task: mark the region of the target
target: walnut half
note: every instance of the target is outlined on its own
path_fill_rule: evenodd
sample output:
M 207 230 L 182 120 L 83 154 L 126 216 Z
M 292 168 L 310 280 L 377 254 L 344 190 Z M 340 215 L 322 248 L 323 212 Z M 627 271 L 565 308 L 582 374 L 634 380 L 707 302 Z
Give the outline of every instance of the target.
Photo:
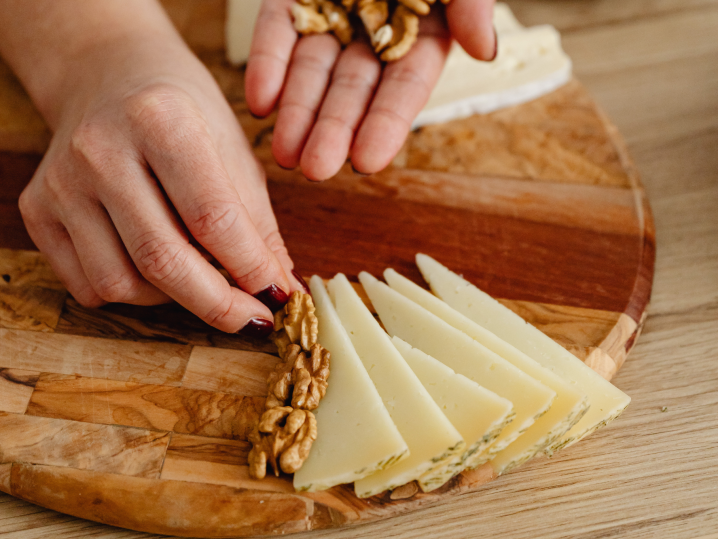
M 267 463 L 272 467 L 275 476 L 279 476 L 280 469 L 285 473 L 293 473 L 297 471 L 306 459 L 313 443 L 317 436 L 316 419 L 310 411 L 295 409 L 291 407 L 277 407 L 264 412 L 255 431 L 250 436 L 250 440 L 253 444 L 248 457 L 251 476 L 260 480 L 266 476 Z
M 280 469 L 286 473 L 293 473 L 300 468 L 306 458 L 317 435 L 316 420 L 310 410 L 316 409 L 327 391 L 331 354 L 316 342 L 318 334 L 318 321 L 311 295 L 295 291 L 286 306 L 275 315 L 275 329 L 274 340 L 284 361 L 278 364 L 268 378 L 268 394 L 265 404 L 265 410 L 249 439 L 253 446 L 249 454 L 250 476 L 259 479 L 265 477 L 268 463 L 277 476 Z

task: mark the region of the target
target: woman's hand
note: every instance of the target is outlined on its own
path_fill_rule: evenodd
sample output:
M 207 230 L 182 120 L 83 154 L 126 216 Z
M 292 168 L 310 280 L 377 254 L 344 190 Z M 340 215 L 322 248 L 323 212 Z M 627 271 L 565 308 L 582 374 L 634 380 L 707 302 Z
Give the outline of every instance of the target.
M 386 167 L 401 148 L 415 118 L 426 103 L 443 67 L 453 37 L 474 58 L 491 61 L 496 53 L 496 38 L 492 23 L 494 0 L 451 0 L 444 12 L 439 1 L 435 3 L 429 16 L 421 18 L 420 37 L 404 59 L 382 66 L 367 42 L 353 42 L 343 51 L 333 35 L 311 35 L 298 38 L 292 22 L 290 7 L 294 0 L 264 0 L 256 26 L 246 73 L 246 98 L 250 109 L 256 116 L 266 116 L 280 103 L 272 146 L 274 157 L 279 165 L 286 168 L 301 166 L 302 172 L 311 180 L 324 181 L 337 173 L 350 154 L 353 168 L 360 173 L 374 173 Z
M 188 51 L 157 5 L 141 0 L 133 4 L 148 18 L 137 21 L 133 11 L 127 27 L 76 52 L 64 65 L 66 72 L 53 92 L 38 91 L 38 104 L 55 132 L 49 149 L 19 203 L 29 234 L 73 296 L 84 306 L 99 306 L 108 301 L 147 305 L 175 300 L 219 330 L 266 336 L 272 329 L 272 313 L 300 283 L 292 274 L 293 265 L 282 242 L 267 194 L 264 175 L 223 95 L 204 66 Z M 84 6 L 117 7 L 118 11 L 104 15 L 122 18 L 127 14 L 127 1 L 80 4 Z M 210 262 L 208 254 L 215 258 L 242 289 L 232 288 Z M 65 0 L 65 10 L 79 7 L 77 2 Z

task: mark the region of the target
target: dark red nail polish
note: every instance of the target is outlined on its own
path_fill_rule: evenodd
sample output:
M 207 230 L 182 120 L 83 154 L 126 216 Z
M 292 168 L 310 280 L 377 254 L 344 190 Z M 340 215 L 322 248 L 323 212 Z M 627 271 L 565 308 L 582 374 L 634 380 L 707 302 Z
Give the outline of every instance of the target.
M 288 171 L 292 171 L 297 167 L 286 167 L 278 163 L 276 164 L 282 169 Z
M 285 305 L 288 301 L 289 297 L 286 292 L 285 292 L 275 284 L 272 284 L 253 296 L 265 305 L 273 312 L 275 312 Z
M 245 327 L 237 333 L 243 336 L 259 339 L 265 339 L 273 332 L 274 328 L 273 322 L 262 318 L 251 318 Z
M 292 273 L 295 278 L 303 287 L 308 295 L 310 292 L 310 290 L 306 282 L 301 276 L 301 275 L 294 270 L 292 270 Z

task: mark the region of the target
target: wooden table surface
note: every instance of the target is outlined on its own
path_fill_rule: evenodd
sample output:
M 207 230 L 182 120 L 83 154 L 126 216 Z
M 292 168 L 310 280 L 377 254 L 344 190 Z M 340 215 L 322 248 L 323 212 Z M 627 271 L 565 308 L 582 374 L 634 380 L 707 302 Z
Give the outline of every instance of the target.
M 494 537 L 513 538 L 718 538 L 718 37 L 718 0 L 518 0 L 508 1 L 523 24 L 552 23 L 562 32 L 564 47 L 574 61 L 575 75 L 587 86 L 623 134 L 640 171 L 654 212 L 658 241 L 657 261 L 653 297 L 643 335 L 614 382 L 634 398 L 630 408 L 617 423 L 555 457 L 549 466 L 539 460 L 487 485 L 483 490 L 416 513 L 346 530 L 311 533 L 312 537 L 333 538 Z M 0 536 L 11 538 L 149 538 L 155 536 L 116 529 L 52 512 L 0 493 Z M 0 192 L 0 246 L 17 247 L 18 234 L 9 229 L 16 224 L 7 203 L 17 196 L 15 185 Z

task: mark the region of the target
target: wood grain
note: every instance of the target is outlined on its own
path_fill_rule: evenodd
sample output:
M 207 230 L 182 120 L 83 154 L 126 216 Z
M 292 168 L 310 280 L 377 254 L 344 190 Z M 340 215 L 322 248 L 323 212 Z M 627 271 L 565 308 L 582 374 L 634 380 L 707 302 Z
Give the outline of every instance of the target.
M 27 410 L 28 415 L 58 418 L 97 424 L 118 425 L 239 440 L 246 440 L 264 408 L 264 397 L 246 397 L 159 385 L 141 384 L 103 379 L 87 378 L 75 375 L 43 374 L 38 380 Z
M 168 433 L 76 422 L 0 412 L 0 429 L 4 433 L 0 442 L 0 455 L 3 462 L 22 462 L 85 469 L 139 477 L 158 478 L 169 439 Z
M 15 369 L 0 368 L 0 411 L 21 414 L 25 413 L 36 383 L 39 377 L 40 373 L 32 371 L 27 371 Z
M 56 290 L 37 287 L 20 287 L 8 285 L 0 286 L 0 324 L 6 328 L 36 331 L 53 332 L 58 323 L 67 294 L 64 290 Z
M 169 1 L 180 31 L 210 67 L 269 173 L 271 192 L 289 248 L 303 274 L 319 271 L 328 277 L 340 267 L 352 275 L 369 265 L 376 274 L 389 264 L 411 274 L 414 247 L 427 241 L 432 254 L 545 324 L 557 339 L 607 377 L 612 376 L 636 341 L 650 293 L 654 239 L 651 219 L 637 176 L 619 136 L 581 85 L 575 82 L 548 98 L 484 118 L 458 122 L 451 128 L 424 129 L 413 134 L 390 170 L 374 178 L 358 178 L 345 169 L 334 182 L 308 187 L 298 173 L 281 171 L 272 163 L 270 151 L 272 117 L 260 121 L 249 117 L 242 89 L 242 74 L 222 62 L 217 22 L 206 14 L 220 13 L 224 2 Z M 62 355 L 89 337 L 141 350 L 134 345 L 183 346 L 188 355 L 170 382 L 97 374 L 92 360 L 78 373 L 46 352 L 30 412 L 55 416 L 50 420 L 85 425 L 131 430 L 115 422 L 172 428 L 160 478 L 153 480 L 53 466 L 35 466 L 19 463 L 0 469 L 0 478 L 13 494 L 70 513 L 157 533 L 247 534 L 240 522 L 249 518 L 237 504 L 260 509 L 251 516 L 252 533 L 270 533 L 260 512 L 267 506 L 246 493 L 262 494 L 246 483 L 246 446 L 223 415 L 245 393 L 260 392 L 260 374 L 272 360 L 262 344 L 216 333 L 173 305 L 153 308 L 109 306 L 99 310 L 84 309 L 68 297 L 51 337 L 64 337 Z M 390 522 L 371 524 L 359 530 L 316 533 L 348 537 L 366 533 L 383 537 L 414 532 L 428 537 L 446 533 L 446 521 L 455 536 L 476 535 L 500 521 L 501 534 L 528 511 L 521 501 L 545 493 L 557 508 L 574 507 L 573 516 L 587 512 L 561 498 L 565 486 L 587 480 L 570 468 L 555 472 L 555 464 L 538 461 L 512 475 L 482 489 L 481 485 L 493 479 L 489 466 L 459 477 L 436 493 L 424 496 L 412 484 L 369 500 L 358 500 L 347 486 L 301 498 L 289 492 L 266 492 L 288 523 L 279 532 L 344 525 L 433 506 L 450 497 L 455 501 L 419 514 L 450 514 L 421 529 L 427 520 L 398 516 L 399 529 Z M 617 429 L 613 427 L 578 446 L 588 456 L 577 465 L 610 477 L 623 445 L 601 441 Z M 80 534 L 135 534 L 98 527 L 43 512 L 65 534 L 69 523 Z M 507 483 L 517 488 L 488 509 L 482 500 Z M 222 362 L 233 369 L 250 368 L 248 376 L 225 376 L 211 365 Z M 581 498 L 589 503 L 606 492 L 606 477 Z M 29 530 L 31 522 L 13 514 L 5 529 Z M 557 531 L 534 516 L 535 522 L 523 523 L 523 530 Z M 31 158 L 14 168 L 16 178 L 29 178 Z M 265 484 L 275 490 L 289 489 L 286 477 Z M 82 489 L 94 503 L 82 504 L 76 493 Z M 469 522 L 450 517 L 463 510 L 473 518 Z M 323 260 L 338 248 L 345 260 Z M 19 192 L 20 179 L 10 190 L 9 205 Z M 392 240 L 406 234 L 412 249 Z M 537 494 L 532 478 L 541 478 L 543 490 Z M 300 232 L 310 226 L 316 235 L 305 239 Z M 19 214 L 2 217 L 17 227 Z M 110 346 L 105 343 L 84 348 L 87 352 Z M 358 215 L 347 219 L 347 208 Z M 553 511 L 554 521 L 565 516 Z
M 192 350 L 182 383 L 183 387 L 188 388 L 255 397 L 265 396 L 267 392 L 266 381 L 269 374 L 280 360 L 278 356 L 264 353 L 211 348 L 196 346 Z
M 120 342 L 107 339 L 48 334 L 36 332 L 4 329 L 0 328 L 0 355 L 5 367 L 64 374 L 77 374 L 102 378 L 150 383 L 155 382 L 171 386 L 180 384 L 191 350 L 188 346 L 163 343 L 138 343 Z
M 73 514 L 83 507 L 83 517 L 106 522 L 111 525 L 140 529 L 148 532 L 175 535 L 179 527 L 183 529 L 182 536 L 193 537 L 202 536 L 209 529 L 217 530 L 217 537 L 234 537 L 254 532 L 290 533 L 307 529 L 313 512 L 313 501 L 291 494 L 268 493 L 211 485 L 167 480 L 158 482 L 140 478 L 60 467 L 13 464 L 11 482 L 13 495 L 44 506 L 56 507 L 62 512 Z M 276 505 L 281 505 L 285 513 L 285 521 L 275 528 L 270 517 Z M 159 499 L 167 501 L 158 505 Z

